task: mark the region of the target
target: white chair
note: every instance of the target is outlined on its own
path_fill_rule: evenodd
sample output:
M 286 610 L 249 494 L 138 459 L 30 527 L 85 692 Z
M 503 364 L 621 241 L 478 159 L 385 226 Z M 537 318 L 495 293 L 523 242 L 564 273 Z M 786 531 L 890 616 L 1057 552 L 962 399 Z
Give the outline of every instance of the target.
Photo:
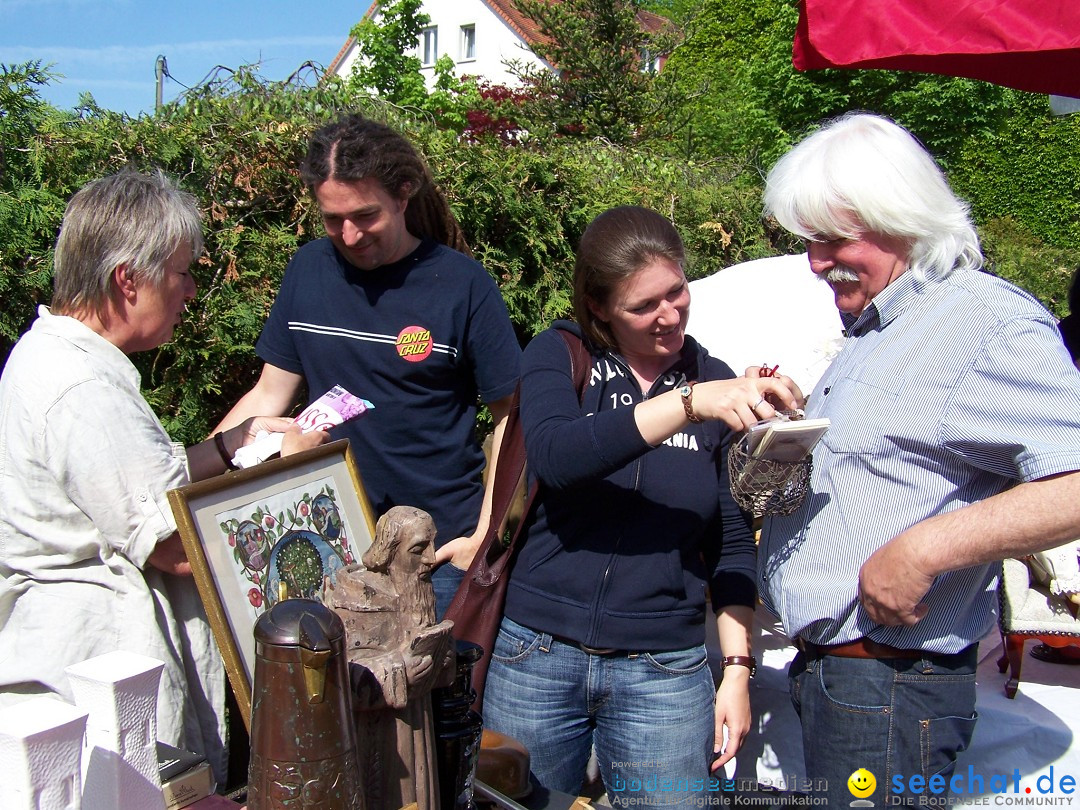
M 999 590 L 1000 608 L 999 620 L 1004 652 L 997 663 L 1000 672 L 1010 671 L 1004 689 L 1007 698 L 1014 698 L 1018 687 L 1025 644 L 1028 640 L 1036 639 L 1052 647 L 1063 647 L 1080 641 L 1080 622 L 1076 617 L 1076 606 L 1064 595 L 1052 593 L 1059 588 L 1044 581 L 1045 564 L 1035 566 L 1036 575 L 1026 561 L 1006 558 L 1003 562 L 1003 575 Z M 1073 541 L 1068 546 L 1075 564 L 1077 543 Z M 1038 555 L 1042 562 L 1047 558 L 1043 555 Z

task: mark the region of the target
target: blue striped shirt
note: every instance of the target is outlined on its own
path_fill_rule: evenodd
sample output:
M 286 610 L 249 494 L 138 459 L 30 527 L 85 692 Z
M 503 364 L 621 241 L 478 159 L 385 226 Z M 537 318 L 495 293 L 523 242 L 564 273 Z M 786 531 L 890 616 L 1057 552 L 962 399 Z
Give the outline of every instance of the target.
M 1019 482 L 1080 469 L 1080 377 L 1063 346 L 1053 317 L 1027 293 L 995 277 L 977 271 L 957 271 L 946 278 L 921 282 L 909 271 L 887 286 L 848 327 L 845 347 L 819 381 L 808 404 L 806 417 L 829 417 L 832 425 L 814 451 L 810 495 L 795 514 L 765 519 L 759 552 L 760 591 L 766 606 L 780 617 L 788 634 L 819 644 L 841 644 L 863 637 L 896 647 L 953 653 L 982 638 L 996 623 L 999 563 L 956 570 L 939 576 L 924 599 L 930 612 L 913 627 L 887 627 L 873 623 L 858 602 L 858 573 L 871 553 L 904 530 L 926 518 L 983 500 Z

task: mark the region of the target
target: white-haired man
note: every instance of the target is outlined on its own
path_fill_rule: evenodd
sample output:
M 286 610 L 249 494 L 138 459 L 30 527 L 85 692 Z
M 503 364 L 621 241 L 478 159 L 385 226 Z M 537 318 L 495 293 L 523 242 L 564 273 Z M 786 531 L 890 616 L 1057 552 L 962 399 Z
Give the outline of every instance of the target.
M 800 651 L 788 671 L 792 697 L 802 723 L 807 777 L 826 783 L 830 806 L 849 805 L 853 793 L 878 805 L 932 800 L 969 789 L 952 778 L 957 753 L 968 745 L 976 722 L 974 677 L 978 643 L 995 625 L 998 560 L 1053 546 L 1080 534 L 1080 375 L 1062 345 L 1054 318 L 1027 293 L 980 270 L 983 258 L 965 205 L 957 199 L 928 153 L 907 131 L 876 115 L 852 114 L 825 124 L 780 159 L 767 178 L 765 208 L 782 226 L 806 240 L 812 271 L 831 287 L 846 328 L 847 343 L 809 396 L 807 417 L 829 417 L 832 425 L 815 452 L 810 495 L 795 514 L 765 520 L 760 549 L 761 592 Z M 875 776 L 876 789 L 865 779 L 849 788 L 848 777 L 863 767 Z

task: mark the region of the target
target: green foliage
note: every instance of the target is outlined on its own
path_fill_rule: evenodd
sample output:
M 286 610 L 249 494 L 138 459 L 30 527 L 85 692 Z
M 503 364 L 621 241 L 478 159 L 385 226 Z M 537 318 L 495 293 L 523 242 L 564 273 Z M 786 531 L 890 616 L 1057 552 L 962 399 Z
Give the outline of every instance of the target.
M 433 67 L 434 81 L 431 90 L 427 88 L 420 59 L 409 54 L 415 49 L 420 33 L 430 20 L 428 15 L 420 13 L 423 0 L 399 0 L 381 8 L 378 18 L 367 17 L 351 30 L 351 35 L 357 40 L 359 56 L 346 80 L 344 93 L 360 96 L 374 95 L 381 100 L 425 114 L 440 126 L 462 132 L 469 124 L 465 113 L 479 102 L 475 79 L 460 79 L 454 75 L 455 63 L 446 53 L 437 59 Z
M 1080 115 L 1057 117 L 1050 114 L 1045 97 L 1015 92 L 1012 116 L 998 129 L 967 140 L 949 176 L 959 194 L 971 202 L 990 269 L 1034 294 L 1059 316 L 1066 314 L 1066 292 L 1071 276 L 1080 263 Z
M 794 71 L 790 52 L 798 18 L 797 0 L 706 0 L 687 25 L 687 37 L 667 62 L 684 91 L 692 122 L 692 135 L 681 147 L 686 155 L 726 155 L 762 174 L 799 138 L 820 121 L 857 109 L 887 115 L 913 132 L 944 167 L 956 192 L 971 203 L 991 269 L 1031 291 L 1052 308 L 1062 298 L 1062 273 L 1080 262 L 1080 116 L 1053 118 L 1044 97 L 967 79 L 899 71 L 851 70 Z M 777 246 L 783 246 L 784 236 L 775 235 Z
M 38 89 L 47 84 L 52 74 L 38 61 L 14 66 L 0 65 L 0 270 L 0 298 L 5 304 L 0 310 L 0 362 L 5 360 L 11 347 L 34 316 L 37 304 L 47 301 L 51 284 L 51 251 L 66 202 L 66 188 L 57 189 L 47 181 L 48 153 L 34 139 L 34 134 L 62 132 L 66 118 L 44 102 Z
M 971 201 L 976 219 L 982 221 L 1005 217 L 1012 218 L 1034 236 L 1048 244 L 1062 248 L 1080 248 L 1080 115 L 1058 117 L 1051 115 L 1046 97 L 1016 91 L 1012 103 L 1012 114 L 999 128 L 981 133 L 965 141 L 959 158 L 949 175 L 960 194 Z
M 694 19 L 700 7 L 698 0 L 645 0 L 641 6 L 646 10 L 665 17 L 680 25 L 684 24 Z
M 494 137 L 465 142 L 446 130 L 409 129 L 424 151 L 478 259 L 497 280 L 520 338 L 524 341 L 558 318 L 570 315 L 574 249 L 584 228 L 596 215 L 614 205 L 638 204 L 664 212 L 678 225 L 688 248 L 688 270 L 692 276 L 707 274 L 734 262 L 767 255 L 770 251 L 760 219 L 760 191 L 723 160 L 691 164 L 647 149 L 624 149 L 602 141 L 558 139 L 537 148 L 510 145 Z
M 556 4 L 543 0 L 515 0 L 518 9 L 535 22 L 544 38 L 532 46 L 535 53 L 558 71 L 520 62 L 512 63 L 509 69 L 532 93 L 520 114 L 531 134 L 542 137 L 546 132 L 604 138 L 618 145 L 669 134 L 677 128 L 677 120 L 671 117 L 670 80 L 643 69 L 643 55 L 653 58 L 670 53 L 676 44 L 674 30 L 648 32 L 637 17 L 642 5 L 636 0 L 562 0 Z
M 357 92 L 353 82 L 318 77 L 306 66 L 285 83 L 268 83 L 249 67 L 226 72 L 155 114 L 134 119 L 101 109 L 88 97 L 73 114 L 44 105 L 36 91 L 49 77 L 39 64 L 0 69 L 0 291 L 0 343 L 6 350 L 34 317 L 35 305 L 49 301 L 51 251 L 66 200 L 87 181 L 127 166 L 163 168 L 197 197 L 204 215 L 207 247 L 196 268 L 200 290 L 173 342 L 133 358 L 143 376 L 144 391 L 174 438 L 190 443 L 202 438 L 257 377 L 261 364 L 252 351 L 290 258 L 300 244 L 323 234 L 316 210 L 302 189 L 296 169 L 312 129 L 346 112 L 361 111 L 408 133 L 428 160 L 477 257 L 498 282 L 522 342 L 569 311 L 573 252 L 584 226 L 598 213 L 617 204 L 644 204 L 671 217 L 686 241 L 691 279 L 741 261 L 795 249 L 786 235 L 768 231 L 760 217 L 761 167 L 797 133 L 798 114 L 808 124 L 812 97 L 840 109 L 851 90 L 778 67 L 769 92 L 793 91 L 784 103 L 764 104 L 765 90 L 739 82 L 758 74 L 752 59 L 717 60 L 726 77 L 725 95 L 713 98 L 716 116 L 695 125 L 694 137 L 705 143 L 710 119 L 733 139 L 730 147 L 659 140 L 619 146 L 606 139 L 514 137 L 510 125 L 476 128 L 477 114 L 491 118 L 500 103 L 514 106 L 519 97 L 509 90 L 444 77 L 419 105 L 397 106 Z M 1052 120 L 1034 97 L 1004 93 L 1012 114 L 1004 125 L 985 120 L 946 121 L 947 105 L 963 106 L 939 85 L 940 144 L 950 140 L 951 180 L 972 205 L 992 269 L 1033 292 L 1059 314 L 1069 273 L 1080 264 L 1078 202 L 1080 150 L 1075 148 L 1080 117 Z M 787 0 L 763 0 L 717 41 L 722 53 L 780 53 L 771 16 Z M 910 104 L 929 118 L 935 104 L 913 89 Z
M 396 104 L 421 104 L 427 95 L 419 57 L 408 54 L 415 49 L 421 31 L 430 21 L 430 16 L 420 13 L 423 0 L 398 0 L 381 8 L 378 21 L 371 17 L 366 17 L 350 31 L 358 45 L 359 57 L 353 67 L 351 79 L 356 87 L 375 91 L 383 99 Z
M 669 61 L 684 92 L 698 94 L 693 104 L 694 148 L 708 154 L 733 154 L 758 163 L 765 170 L 803 134 L 820 121 L 853 110 L 867 110 L 886 115 L 913 131 L 944 165 L 950 165 L 969 137 L 996 129 L 1009 114 L 1011 91 L 984 82 L 918 73 L 875 70 L 825 70 L 800 73 L 791 64 L 791 47 L 799 14 L 794 0 L 707 0 L 688 29 L 688 36 Z
M 45 225 L 0 232 L 0 283 L 9 284 L 32 259 L 41 273 L 34 297 L 4 302 L 12 339 L 31 321 L 35 303 L 48 301 L 49 255 L 65 200 L 87 181 L 130 164 L 141 169 L 162 167 L 197 197 L 204 215 L 207 249 L 196 266 L 199 291 L 172 343 L 132 357 L 142 374 L 145 393 L 173 437 L 189 443 L 202 438 L 256 378 L 262 365 L 251 349 L 269 312 L 286 264 L 299 245 L 323 234 L 316 210 L 301 186 L 296 169 L 312 129 L 348 110 L 375 116 L 408 133 L 428 159 L 476 254 L 499 283 L 522 341 L 570 310 L 570 277 L 577 238 L 593 216 L 613 204 L 647 204 L 673 217 L 686 239 L 696 273 L 770 252 L 759 219 L 758 191 L 723 160 L 690 164 L 644 149 L 621 149 L 602 141 L 560 139 L 542 148 L 485 137 L 462 139 L 454 128 L 436 127 L 430 110 L 394 107 L 355 93 L 342 81 L 266 83 L 256 71 L 243 67 L 190 92 L 155 115 L 133 119 L 85 105 L 79 117 L 44 114 L 16 133 L 6 130 L 2 146 L 25 156 L 34 181 L 22 185 L 50 195 L 48 206 L 32 199 L 22 215 Z M 468 84 L 448 91 L 452 102 L 468 97 Z
M 1080 266 L 1080 250 L 1049 245 L 1011 217 L 1001 217 L 984 222 L 979 231 L 988 270 L 1033 294 L 1059 318 L 1068 314 L 1068 288 L 1074 273 Z

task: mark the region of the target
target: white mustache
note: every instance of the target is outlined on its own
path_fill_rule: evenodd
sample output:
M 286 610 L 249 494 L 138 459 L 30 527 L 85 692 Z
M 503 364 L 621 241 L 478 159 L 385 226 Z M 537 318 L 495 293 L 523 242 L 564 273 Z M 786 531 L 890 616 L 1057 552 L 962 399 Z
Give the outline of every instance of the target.
M 838 265 L 818 277 L 823 281 L 827 283 L 834 283 L 855 282 L 860 281 L 857 273 L 847 266 L 842 265 Z

